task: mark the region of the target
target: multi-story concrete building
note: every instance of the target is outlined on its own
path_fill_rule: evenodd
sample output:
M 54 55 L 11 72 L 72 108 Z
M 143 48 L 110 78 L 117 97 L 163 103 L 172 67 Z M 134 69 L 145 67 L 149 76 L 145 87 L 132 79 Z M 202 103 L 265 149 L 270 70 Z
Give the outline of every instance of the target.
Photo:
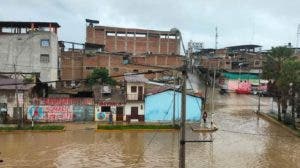
M 125 75 L 126 89 L 126 102 L 125 109 L 126 121 L 130 122 L 135 121 L 145 121 L 144 114 L 145 105 L 144 107 L 145 90 L 145 84 L 148 80 L 143 76 L 145 75 L 133 75 L 129 73 Z
M 105 51 L 112 52 L 123 52 L 132 53 L 133 55 L 137 55 L 145 53 L 162 54 L 180 54 L 180 39 L 179 35 L 170 31 L 162 31 L 142 29 L 128 28 L 113 27 L 103 26 L 96 26 L 89 24 L 86 29 L 86 42 L 89 43 L 97 44 L 105 46 Z
M 43 82 L 50 81 L 54 81 L 58 79 L 58 44 L 57 29 L 60 27 L 58 23 L 52 22 L 0 22 L 0 72 L 12 72 L 16 71 L 22 73 L 35 73 L 39 74 L 39 79 Z M 55 87 L 55 83 L 51 83 L 52 86 Z

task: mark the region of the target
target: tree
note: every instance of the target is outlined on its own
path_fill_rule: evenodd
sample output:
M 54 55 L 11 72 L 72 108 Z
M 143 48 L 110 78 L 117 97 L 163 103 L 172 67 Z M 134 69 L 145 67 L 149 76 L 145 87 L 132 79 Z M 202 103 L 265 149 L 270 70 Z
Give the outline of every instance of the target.
M 272 48 L 270 53 L 267 57 L 267 59 L 263 66 L 263 77 L 270 80 L 273 80 L 271 89 L 270 90 L 272 96 L 277 100 L 278 108 L 278 120 L 281 121 L 281 113 L 285 114 L 284 115 L 284 119 L 285 119 L 287 106 L 288 92 L 289 87 L 286 87 L 291 83 L 296 83 L 295 78 L 289 78 L 287 74 L 296 72 L 296 69 L 291 69 L 290 64 L 293 64 L 294 60 L 293 55 L 293 51 L 291 48 L 283 47 L 279 46 L 281 47 L 278 47 Z M 293 74 L 293 76 L 295 75 L 297 74 Z
M 100 82 L 102 84 L 116 85 L 116 81 L 112 78 L 109 76 L 108 71 L 106 68 L 96 68 L 98 69 L 94 69 L 92 73 L 87 77 L 87 84 L 90 86 L 96 85 L 95 84 Z
M 292 123 L 295 127 L 295 98 L 297 90 L 299 95 L 299 89 L 296 89 L 300 87 L 300 61 L 294 60 L 287 60 L 289 61 L 284 62 L 281 73 L 278 79 L 278 85 L 285 95 L 283 95 L 284 98 L 289 100 L 289 101 L 292 106 Z M 286 111 L 287 103 L 285 100 L 283 105 L 284 121 L 286 117 Z

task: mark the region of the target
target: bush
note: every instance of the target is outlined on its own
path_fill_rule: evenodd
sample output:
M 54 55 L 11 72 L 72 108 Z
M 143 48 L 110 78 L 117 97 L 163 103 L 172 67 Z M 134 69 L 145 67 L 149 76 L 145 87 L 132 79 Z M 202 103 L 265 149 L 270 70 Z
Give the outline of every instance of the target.
M 109 130 L 124 130 L 141 129 L 141 130 L 146 129 L 144 130 L 151 129 L 179 129 L 179 126 L 177 125 L 174 126 L 170 125 L 98 125 L 98 129 Z

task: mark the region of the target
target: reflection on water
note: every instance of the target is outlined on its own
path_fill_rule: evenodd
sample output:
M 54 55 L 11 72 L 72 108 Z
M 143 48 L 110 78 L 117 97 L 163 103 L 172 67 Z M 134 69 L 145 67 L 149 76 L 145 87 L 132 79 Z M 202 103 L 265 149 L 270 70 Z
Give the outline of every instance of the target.
M 55 133 L 0 133 L 0 157 L 4 162 L 0 163 L 0 167 L 107 167 L 178 167 L 178 132 L 146 132 L 142 133 L 132 132 L 123 132 L 101 133 L 86 128 L 96 127 L 94 124 L 70 124 L 67 131 Z M 249 102 L 249 97 L 241 95 L 230 95 L 231 99 L 219 96 L 215 114 L 215 120 L 220 130 L 213 134 L 214 143 L 188 143 L 186 146 L 186 161 L 187 167 L 227 167 L 231 168 L 250 167 L 273 167 L 277 168 L 288 167 L 300 167 L 300 139 L 287 132 L 279 126 L 257 117 L 252 111 L 256 109 L 255 100 Z M 187 131 L 188 139 L 192 140 L 201 139 L 209 139 L 210 135 L 206 134 L 194 133 L 187 126 Z

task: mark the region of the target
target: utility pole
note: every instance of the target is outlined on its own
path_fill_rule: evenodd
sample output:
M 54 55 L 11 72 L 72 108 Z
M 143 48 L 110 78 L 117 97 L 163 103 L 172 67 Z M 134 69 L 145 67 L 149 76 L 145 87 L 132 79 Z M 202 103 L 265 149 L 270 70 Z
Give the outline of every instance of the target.
M 17 79 L 16 66 L 14 63 L 14 70 L 15 84 L 15 92 L 17 104 L 17 108 L 18 120 L 18 128 L 21 128 L 21 120 L 22 120 L 20 111 L 19 106 L 19 99 L 18 90 Z
M 176 98 L 175 100 L 176 96 L 175 86 L 176 82 L 175 73 L 173 70 L 174 83 L 173 88 L 173 93 L 174 91 L 173 96 L 173 113 L 172 124 L 174 128 L 175 124 L 175 109 L 176 111 L 175 106 L 175 102 Z
M 182 71 L 182 79 L 183 77 L 182 84 L 182 88 L 181 105 L 181 116 L 180 133 L 180 140 L 179 157 L 179 168 L 185 168 L 185 142 L 186 144 L 185 137 L 185 129 L 186 111 L 186 79 L 187 77 L 186 64 L 185 64 Z
M 260 80 L 261 76 L 260 78 L 260 69 L 259 71 L 259 75 L 258 73 L 259 78 L 258 83 L 258 107 L 257 114 L 261 113 L 260 112 L 260 107 L 261 95 L 262 97 L 261 93 Z

